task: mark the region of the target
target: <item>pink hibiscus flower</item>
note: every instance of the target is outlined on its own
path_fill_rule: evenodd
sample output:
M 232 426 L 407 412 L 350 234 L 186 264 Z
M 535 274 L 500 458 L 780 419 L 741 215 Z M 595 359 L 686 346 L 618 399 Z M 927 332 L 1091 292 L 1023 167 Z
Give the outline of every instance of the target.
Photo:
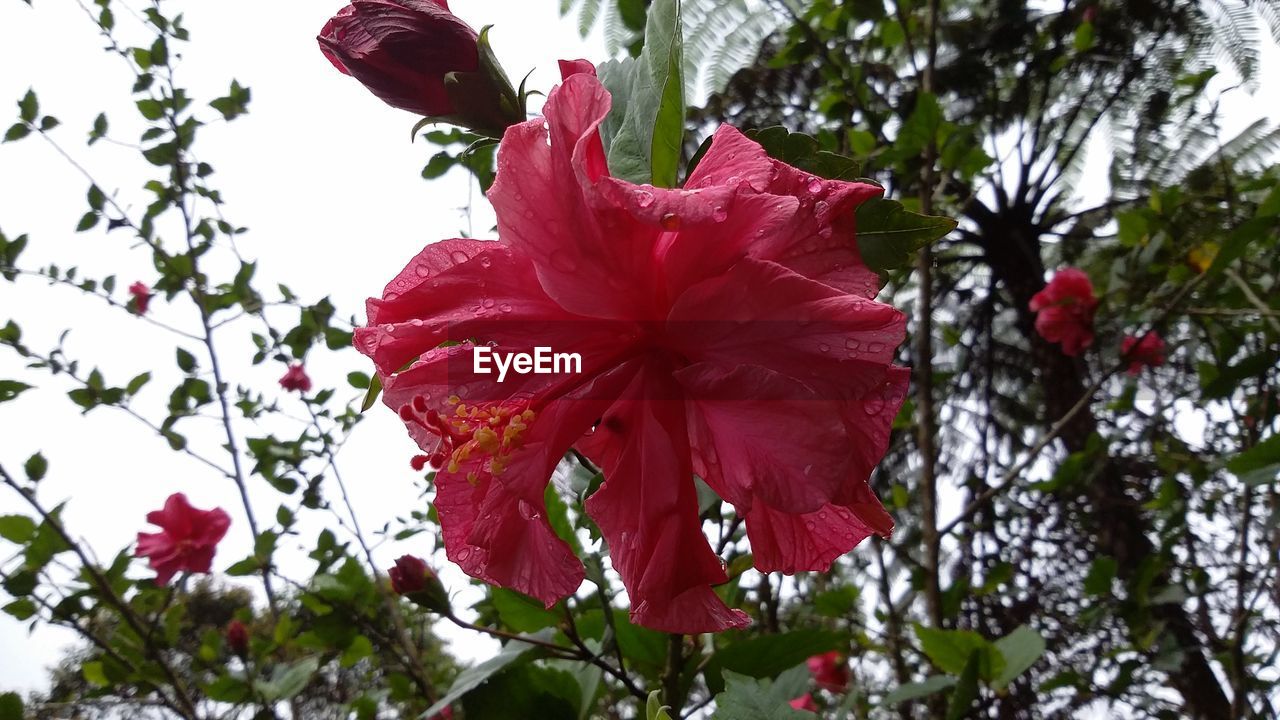
M 1089 276 L 1077 268 L 1064 268 L 1056 273 L 1046 286 L 1032 297 L 1029 304 L 1030 310 L 1037 313 L 1035 324 L 1037 332 L 1047 341 L 1061 344 L 1063 353 L 1069 356 L 1076 356 L 1093 343 L 1093 319 L 1097 303 Z
M 834 693 L 841 693 L 846 689 L 849 679 L 849 669 L 843 657 L 835 650 L 810 657 L 807 661 L 808 668 L 812 676 L 819 687 Z
M 140 281 L 136 281 L 128 287 L 128 291 L 131 296 L 132 307 L 138 315 L 145 315 L 148 311 L 150 299 L 152 295 L 151 290 L 146 284 Z
M 728 580 L 724 567 L 700 530 L 695 473 L 744 516 L 756 565 L 762 572 L 824 570 L 870 534 L 889 535 L 893 524 L 866 481 L 888 446 L 890 426 L 905 394 L 908 372 L 890 363 L 906 331 L 903 314 L 873 300 L 879 280 L 858 258 L 853 227 L 855 206 L 883 191 L 874 185 L 820 179 L 770 158 L 758 144 L 724 126 L 683 190 L 638 186 L 609 176 L 598 127 L 610 109 L 610 97 L 585 61 L 562 63 L 564 82 L 549 94 L 543 118 L 509 127 L 498 152 L 498 175 L 489 195 L 498 216 L 499 241 L 447 240 L 427 246 L 368 306 L 369 326 L 356 331 L 356 346 L 377 365 L 386 403 L 396 409 L 438 473 L 436 500 L 447 556 L 471 576 L 553 603 L 579 588 L 583 565 L 545 519 L 544 491 L 554 468 L 572 446 L 601 466 L 607 481 L 586 501 L 630 597 L 632 622 L 667 632 L 696 633 L 745 626 L 749 617 L 725 604 L 712 588 Z M 529 352 L 540 346 L 581 356 L 581 372 L 509 373 L 502 382 L 475 364 L 496 353 Z
M 1121 356 L 1129 360 L 1128 374 L 1134 376 L 1138 375 L 1144 367 L 1158 367 L 1164 364 L 1166 344 L 1156 331 L 1151 331 L 1143 335 L 1140 339 L 1131 335 L 1125 335 L 1121 345 Z
M 157 572 L 156 583 L 166 585 L 180 571 L 206 573 L 210 571 L 217 544 L 224 536 L 230 524 L 230 516 L 223 509 L 201 510 L 190 505 L 184 494 L 176 492 L 167 499 L 163 509 L 147 513 L 146 521 L 160 527 L 160 533 L 138 533 L 135 553 L 136 557 L 148 557 L 151 568 Z

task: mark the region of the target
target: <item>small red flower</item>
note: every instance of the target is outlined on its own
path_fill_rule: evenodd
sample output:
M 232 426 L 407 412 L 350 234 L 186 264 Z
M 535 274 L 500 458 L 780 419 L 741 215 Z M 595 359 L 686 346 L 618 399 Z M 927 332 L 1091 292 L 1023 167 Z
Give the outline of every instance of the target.
M 209 573 L 218 542 L 223 538 L 230 524 L 230 516 L 223 509 L 201 510 L 190 505 L 184 494 L 176 493 L 167 498 L 164 509 L 147 513 L 146 521 L 161 528 L 159 533 L 138 533 L 135 556 L 149 558 L 151 568 L 157 572 L 156 582 L 164 586 L 180 571 Z
M 1166 344 L 1160 336 L 1154 330 L 1143 335 L 1140 339 L 1131 335 L 1126 335 L 1121 344 L 1121 356 L 1129 360 L 1128 374 L 1135 376 L 1139 374 L 1144 367 L 1157 367 L 1164 364 Z
M 238 656 L 244 657 L 248 653 L 249 635 L 246 627 L 239 619 L 232 619 L 225 629 L 225 638 L 227 646 Z
M 788 702 L 790 707 L 796 710 L 816 713 L 819 709 L 811 695 L 807 693 Z
M 305 371 L 302 363 L 295 363 L 290 364 L 286 372 L 279 380 L 281 387 L 288 391 L 298 391 L 302 393 L 309 392 L 312 386 L 311 380 Z
M 1066 268 L 1057 272 L 1045 287 L 1032 297 L 1029 306 L 1031 311 L 1037 313 L 1035 324 L 1037 332 L 1047 341 L 1061 344 L 1063 353 L 1070 356 L 1076 356 L 1093 343 L 1093 318 L 1098 303 L 1089 278 L 1084 272 L 1076 268 Z
M 128 287 L 128 291 L 132 297 L 130 303 L 135 312 L 139 315 L 143 315 L 147 312 L 151 295 L 151 289 L 144 283 L 140 281 L 136 281 Z
M 410 555 L 403 555 L 395 561 L 395 565 L 388 571 L 393 590 L 397 593 L 403 595 L 421 591 L 426 587 L 429 571 L 426 562 L 421 558 Z
M 849 679 L 849 671 L 843 657 L 835 650 L 810 657 L 807 662 L 810 673 L 820 688 L 835 693 L 841 693 L 846 689 Z

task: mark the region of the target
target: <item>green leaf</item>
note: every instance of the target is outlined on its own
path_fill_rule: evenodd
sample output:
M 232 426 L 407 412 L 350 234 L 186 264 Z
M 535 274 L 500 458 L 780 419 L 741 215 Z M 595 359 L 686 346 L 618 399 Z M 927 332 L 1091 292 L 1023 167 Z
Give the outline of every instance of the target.
M 732 643 L 717 653 L 713 662 L 723 669 L 754 678 L 773 677 L 804 662 L 811 656 L 845 647 L 845 640 L 837 633 L 821 630 L 798 630 L 780 634 L 756 636 Z
M 24 465 L 24 471 L 27 476 L 32 482 L 36 482 L 42 479 L 46 475 L 48 467 L 48 461 L 41 453 L 37 452 L 27 459 Z
M 4 136 L 3 142 L 10 142 L 20 140 L 28 136 L 31 131 L 30 127 L 22 123 L 16 123 L 9 127 Z
M 382 390 L 382 383 L 379 376 L 374 375 L 371 379 L 366 393 L 361 404 L 361 411 L 362 413 L 370 409 L 376 402 Z
M 254 684 L 265 700 L 272 702 L 288 699 L 295 696 L 304 689 L 319 668 L 319 659 L 315 657 L 310 657 L 293 664 L 277 666 L 273 672 L 270 680 L 264 681 L 258 681 Z
M 808 683 L 808 670 L 803 666 L 799 666 L 779 676 L 776 680 L 756 679 L 730 672 L 725 672 L 726 690 L 715 697 L 717 709 L 712 717 L 718 720 L 812 720 L 815 716 L 811 713 L 796 710 L 789 705 L 789 701 L 804 694 Z
M 511 665 L 536 646 L 517 640 L 510 640 L 497 655 L 475 666 L 462 671 L 456 678 L 446 693 L 419 717 L 428 718 L 437 715 L 472 691 L 484 684 L 502 670 Z M 550 630 L 544 630 L 529 637 L 542 641 L 549 641 L 555 634 Z
M 1269 234 L 1274 231 L 1275 219 L 1267 217 L 1255 217 L 1243 223 L 1231 232 L 1223 243 L 1206 273 L 1213 276 L 1228 267 L 1251 247 L 1266 240 Z
M 11 692 L 0 694 L 0 720 L 24 720 L 25 713 L 24 704 L 21 698 L 17 693 Z
M 179 368 L 186 373 L 191 373 L 196 369 L 197 363 L 194 355 L 182 348 L 176 348 L 176 361 Z
M 500 618 L 505 625 L 518 632 L 529 633 L 556 625 L 560 618 L 556 613 L 546 609 L 542 603 L 515 591 L 494 587 L 491 592 L 491 600 Z
M 0 380 L 0 402 L 5 402 L 10 401 L 18 397 L 19 395 L 32 387 L 25 383 L 9 380 Z
M 1280 433 L 1274 433 L 1257 444 L 1232 458 L 1226 464 L 1227 469 L 1238 476 L 1242 476 L 1280 463 Z
M 637 183 L 650 183 L 659 187 L 674 187 L 678 179 L 678 167 L 683 140 L 685 109 L 683 78 L 683 49 L 682 24 L 679 0 L 655 0 L 649 9 L 643 50 L 637 59 L 620 129 L 610 144 L 608 163 L 613 176 Z
M 211 699 L 218 702 L 233 703 L 242 703 L 249 699 L 251 692 L 250 686 L 242 679 L 229 676 L 221 676 L 212 682 L 204 685 L 203 689 L 206 695 Z
M 916 251 L 945 236 L 956 227 L 957 222 L 951 218 L 923 215 L 908 211 L 898 202 L 874 197 L 859 206 L 856 213 L 857 243 L 863 262 L 871 269 L 881 274 L 911 266 Z
M 980 671 L 982 650 L 974 650 L 970 654 L 948 703 L 946 716 L 946 720 L 961 720 L 968 715 L 969 710 L 978 696 L 978 678 Z
M 661 704 L 660 691 L 654 690 L 649 694 L 646 704 L 646 720 L 672 720 L 668 711 L 670 707 Z
M 1005 667 L 991 682 L 992 687 L 997 690 L 1003 689 L 1028 669 L 1042 656 L 1046 649 L 1045 641 L 1038 632 L 1026 625 L 1022 625 L 1006 636 L 996 641 L 995 645 L 1005 661 Z
M 350 668 L 363 659 L 371 656 L 374 651 L 371 641 L 365 635 L 357 635 L 343 652 L 340 661 L 341 666 L 345 668 Z
M 1093 561 L 1083 583 L 1085 593 L 1094 596 L 1110 594 L 1112 582 L 1116 574 L 1117 568 L 1117 563 L 1115 559 L 1108 556 L 1100 556 Z
M 566 671 L 530 664 L 509 666 L 462 698 L 462 706 L 467 720 L 509 720 L 513 718 L 535 718 L 539 720 L 577 720 L 581 693 L 574 676 Z
M 37 606 L 33 601 L 25 598 L 20 598 L 9 603 L 3 607 L 3 611 L 21 622 L 33 617 L 37 611 Z
M 110 685 L 110 681 L 106 675 L 103 663 L 98 661 L 86 662 L 82 667 L 82 672 L 83 676 L 87 682 L 96 687 L 102 688 Z
M 33 90 L 29 89 L 22 99 L 18 103 L 21 120 L 26 123 L 33 123 L 36 119 L 39 113 L 39 106 L 37 97 Z
M 24 544 L 28 542 L 34 537 L 36 530 L 36 523 L 31 518 L 20 515 L 5 515 L 0 517 L 0 537 L 17 544 Z
M 976 632 L 965 630 L 943 630 L 926 627 L 917 623 L 914 628 L 923 651 L 936 667 L 944 672 L 957 675 L 963 673 L 972 654 L 976 651 L 980 656 L 980 677 L 989 680 L 1000 674 L 1004 668 L 1004 661 L 997 649 Z
M 758 130 L 749 130 L 744 134 L 749 138 L 759 143 L 771 158 L 784 162 L 797 168 L 823 178 L 847 181 L 858 179 L 861 173 L 860 165 L 856 160 L 821 149 L 819 142 L 807 134 L 791 132 L 784 127 L 774 126 Z
M 894 706 L 903 702 L 931 695 L 956 684 L 957 678 L 947 675 L 934 675 L 921 682 L 901 685 L 885 695 L 881 703 L 886 706 Z
M 638 65 L 634 58 L 627 57 L 620 59 L 607 61 L 597 66 L 597 74 L 601 83 L 609 92 L 612 98 L 611 109 L 599 128 L 600 135 L 606 155 L 611 152 L 613 141 L 622 128 L 626 116 L 635 75 Z

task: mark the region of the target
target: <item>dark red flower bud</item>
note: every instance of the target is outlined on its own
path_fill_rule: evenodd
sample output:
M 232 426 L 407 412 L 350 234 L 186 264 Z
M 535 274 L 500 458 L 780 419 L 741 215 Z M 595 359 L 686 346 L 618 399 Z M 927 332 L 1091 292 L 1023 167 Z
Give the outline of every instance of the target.
M 227 626 L 225 632 L 225 638 L 227 646 L 234 654 L 240 657 L 244 657 L 248 655 L 249 639 L 249 634 L 245 625 L 239 619 L 233 619 Z
M 429 572 L 426 562 L 421 558 L 410 555 L 404 555 L 397 559 L 394 566 L 388 572 L 393 588 L 398 594 L 405 595 L 423 590 L 425 586 Z
M 309 392 L 312 386 L 311 380 L 305 371 L 304 366 L 300 363 L 294 363 L 289 366 L 287 372 L 280 378 L 279 383 L 284 390 L 291 391 L 298 391 L 304 393 Z
M 1097 7 L 1092 5 L 1085 8 L 1083 15 L 1083 20 L 1088 23 L 1094 23 L 1097 17 Z
M 322 52 L 338 70 L 353 77 L 389 105 L 421 115 L 448 121 L 499 137 L 506 126 L 524 120 L 523 110 L 510 83 L 491 57 L 483 33 L 479 34 L 449 10 L 446 0 L 355 0 L 327 22 L 318 37 Z
M 394 565 L 388 572 L 393 590 L 429 610 L 442 613 L 449 612 L 448 596 L 442 584 L 422 558 L 410 555 L 403 555 L 395 561 Z

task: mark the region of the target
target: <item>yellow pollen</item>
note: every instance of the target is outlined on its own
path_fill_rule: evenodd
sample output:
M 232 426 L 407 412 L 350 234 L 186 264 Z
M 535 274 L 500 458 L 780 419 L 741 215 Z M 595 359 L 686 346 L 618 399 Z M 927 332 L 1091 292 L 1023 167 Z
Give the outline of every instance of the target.
M 523 439 L 536 415 L 532 410 L 503 405 L 489 407 L 471 406 L 459 403 L 455 411 L 455 418 L 449 423 L 456 431 L 456 443 L 446 466 L 450 473 L 456 473 L 469 461 L 480 463 L 488 462 L 488 471 L 494 475 L 499 475 L 508 467 L 512 453 L 523 445 Z M 470 483 L 475 484 L 477 475 L 476 471 L 470 471 L 467 476 Z

